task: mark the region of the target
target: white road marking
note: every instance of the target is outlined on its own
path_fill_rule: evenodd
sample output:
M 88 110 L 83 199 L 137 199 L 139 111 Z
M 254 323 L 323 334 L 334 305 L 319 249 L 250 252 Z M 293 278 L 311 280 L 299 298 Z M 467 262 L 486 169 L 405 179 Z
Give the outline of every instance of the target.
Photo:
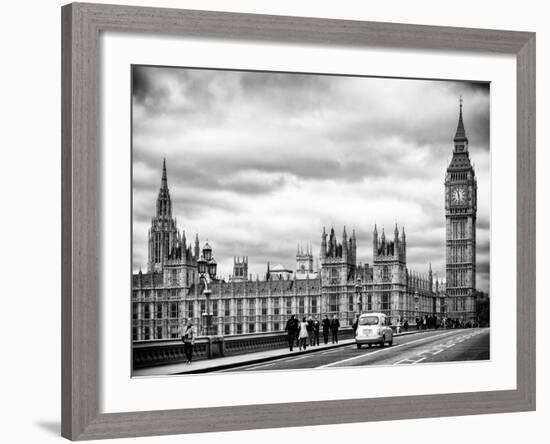
M 306 355 L 300 356 L 295 358 L 287 359 L 282 360 L 282 361 L 287 362 L 295 361 L 303 359 L 310 357 L 307 353 Z
M 256 369 L 271 366 L 276 364 L 274 363 L 267 363 L 269 364 L 265 364 L 251 367 L 245 368 L 243 369 L 246 370 L 252 370 Z
M 455 330 L 437 335 L 429 336 L 412 341 L 397 345 L 385 348 L 380 349 L 372 352 L 363 354 L 342 360 L 320 366 L 315 368 L 325 368 L 334 366 L 343 363 L 371 356 L 372 355 L 386 351 L 394 350 L 394 349 L 423 341 L 440 337 L 447 336 L 452 334 L 456 334 Z
M 403 359 L 394 363 L 393 365 L 403 365 L 401 364 L 414 365 L 423 361 L 429 357 L 434 356 L 440 353 L 480 334 L 483 333 L 483 330 L 479 330 L 477 331 L 449 339 L 446 343 L 438 344 L 434 345 L 433 347 L 419 352 L 415 355 L 416 359 L 412 358 Z

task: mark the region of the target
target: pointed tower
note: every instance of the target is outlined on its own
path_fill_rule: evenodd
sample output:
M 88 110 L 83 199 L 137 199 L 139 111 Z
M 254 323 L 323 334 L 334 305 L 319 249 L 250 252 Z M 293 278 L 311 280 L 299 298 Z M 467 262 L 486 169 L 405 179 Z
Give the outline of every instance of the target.
M 334 228 L 332 227 L 330 232 L 329 243 L 329 252 L 328 256 L 331 257 L 337 257 L 338 253 L 338 249 Z
M 406 238 L 404 224 L 402 228 L 401 241 L 402 259 L 405 264 L 406 262 Z
M 326 258 L 327 254 L 327 235 L 325 229 L 325 227 L 323 227 L 323 231 L 321 237 L 321 241 L 320 258 L 322 259 Z
M 376 256 L 378 253 L 378 247 L 379 249 L 378 240 L 378 236 L 377 227 L 376 223 L 374 227 L 373 238 L 373 257 L 377 257 Z
M 446 254 L 446 292 L 449 297 L 448 316 L 469 320 L 473 319 L 475 315 L 475 304 L 474 297 L 476 286 L 476 228 L 477 206 L 477 183 L 474 170 L 470 160 L 468 141 L 463 120 L 463 105 L 461 97 L 459 108 L 458 124 L 453 141 L 454 145 L 452 159 L 447 169 L 445 179 Z
M 167 219 L 172 217 L 172 207 L 171 200 L 168 187 L 167 178 L 166 162 L 164 158 L 163 161 L 161 185 L 157 199 L 156 212 L 157 218 L 162 217 Z
M 149 231 L 148 248 L 148 264 L 147 269 L 149 273 L 155 271 L 159 272 L 163 270 L 165 264 L 168 260 L 171 253 L 177 245 L 178 234 L 175 221 L 172 217 L 172 205 L 168 185 L 166 164 L 166 160 L 163 159 L 161 183 L 156 203 L 156 215 L 151 221 L 151 227 Z
M 466 132 L 464 127 L 462 109 L 463 103 L 462 98 L 460 98 L 459 113 L 459 118 L 456 133 L 454 138 L 455 152 L 468 152 L 468 139 L 466 136 Z
M 342 238 L 342 256 L 344 259 L 345 260 L 347 259 L 348 251 L 348 246 L 347 235 L 345 226 L 344 226 Z
M 200 247 L 198 233 L 196 233 L 194 249 L 194 254 L 195 260 L 198 260 L 200 257 Z
M 400 246 L 399 233 L 397 223 L 395 223 L 394 233 L 393 246 L 394 252 L 393 250 L 394 257 L 398 259 L 398 261 L 401 257 L 400 250 Z
M 352 234 L 352 239 L 351 237 L 352 243 L 352 260 L 355 265 L 357 261 L 357 242 L 355 229 L 353 229 Z

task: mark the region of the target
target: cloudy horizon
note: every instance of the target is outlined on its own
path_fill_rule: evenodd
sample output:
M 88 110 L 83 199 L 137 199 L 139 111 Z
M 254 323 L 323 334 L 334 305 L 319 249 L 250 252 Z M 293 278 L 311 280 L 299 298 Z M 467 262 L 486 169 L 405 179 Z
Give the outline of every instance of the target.
M 405 227 L 407 237 L 407 266 L 416 272 L 427 273 L 429 264 L 440 279 L 445 277 L 444 175 L 451 157 L 458 118 L 458 100 L 462 95 L 465 126 L 478 184 L 477 241 L 477 287 L 489 292 L 490 157 L 489 152 L 489 85 L 481 83 L 198 69 L 137 66 L 133 68 L 133 166 L 133 270 L 147 269 L 147 231 L 153 216 L 161 180 L 162 160 L 166 158 L 168 180 L 173 210 L 180 231 L 184 228 L 189 242 L 198 234 L 202 245 L 207 240 L 213 248 L 220 276 L 231 275 L 234 256 L 249 256 L 249 273 L 263 277 L 268 262 L 294 269 L 297 244 L 312 245 L 314 257 L 318 257 L 322 230 L 334 227 L 340 242 L 344 225 L 349 234 L 356 229 L 358 262 L 372 263 L 372 232 L 375 223 L 392 238 L 395 224 Z

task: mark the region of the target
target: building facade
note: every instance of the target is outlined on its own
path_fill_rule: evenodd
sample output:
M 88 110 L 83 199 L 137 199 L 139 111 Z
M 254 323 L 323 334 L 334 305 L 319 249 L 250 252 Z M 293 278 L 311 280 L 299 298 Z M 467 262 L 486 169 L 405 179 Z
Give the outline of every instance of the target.
M 477 184 L 468 154 L 468 143 L 463 126 L 461 105 L 453 158 L 447 170 L 445 185 L 445 213 L 446 221 L 447 283 L 434 278 L 430 264 L 426 264 L 424 274 L 407 267 L 407 240 L 404 227 L 394 226 L 393 235 L 386 236 L 383 226 L 380 234 L 375 224 L 373 232 L 372 264 L 362 264 L 357 262 L 357 241 L 354 229 L 349 236 L 345 226 L 339 239 L 334 229 L 322 230 L 318 260 L 315 264 L 312 246 L 297 246 L 295 267 L 291 269 L 280 264 L 273 267 L 267 262 L 265 275 L 253 277 L 248 274 L 248 257 L 234 257 L 233 274 L 226 280 L 219 278 L 212 248 L 208 242 L 201 248 L 198 233 L 190 244 L 184 231 L 180 232 L 173 216 L 165 162 L 163 162 L 161 185 L 157 199 L 156 214 L 152 219 L 148 235 L 148 253 L 147 272 L 134 273 L 132 284 L 132 335 L 134 341 L 160 340 L 180 337 L 181 327 L 190 319 L 199 329 L 199 334 L 206 331 L 203 327 L 208 324 L 210 333 L 221 335 L 249 334 L 283 331 L 290 315 L 321 318 L 337 316 L 342 326 L 350 326 L 357 314 L 368 310 L 385 312 L 393 324 L 407 320 L 411 324 L 425 316 L 451 317 L 469 320 L 475 306 L 475 229 Z

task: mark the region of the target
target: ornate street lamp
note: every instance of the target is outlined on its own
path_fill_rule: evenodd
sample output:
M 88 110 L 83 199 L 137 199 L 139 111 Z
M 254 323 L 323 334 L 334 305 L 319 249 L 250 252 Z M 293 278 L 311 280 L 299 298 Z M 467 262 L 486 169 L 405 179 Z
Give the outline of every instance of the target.
M 198 260 L 197 262 L 199 275 L 201 275 L 201 278 L 207 271 L 207 262 L 203 256 L 201 256 Z
M 361 293 L 362 287 L 362 283 L 361 279 L 357 279 L 356 284 L 356 292 L 357 310 L 359 314 L 361 314 L 363 310 L 362 291 Z
M 199 276 L 199 280 L 204 286 L 203 293 L 205 297 L 205 311 L 202 315 L 203 321 L 203 334 L 207 336 L 213 335 L 211 303 L 211 294 L 210 283 L 216 278 L 217 264 L 212 255 L 212 249 L 207 242 L 203 248 L 201 257 L 197 261 Z

